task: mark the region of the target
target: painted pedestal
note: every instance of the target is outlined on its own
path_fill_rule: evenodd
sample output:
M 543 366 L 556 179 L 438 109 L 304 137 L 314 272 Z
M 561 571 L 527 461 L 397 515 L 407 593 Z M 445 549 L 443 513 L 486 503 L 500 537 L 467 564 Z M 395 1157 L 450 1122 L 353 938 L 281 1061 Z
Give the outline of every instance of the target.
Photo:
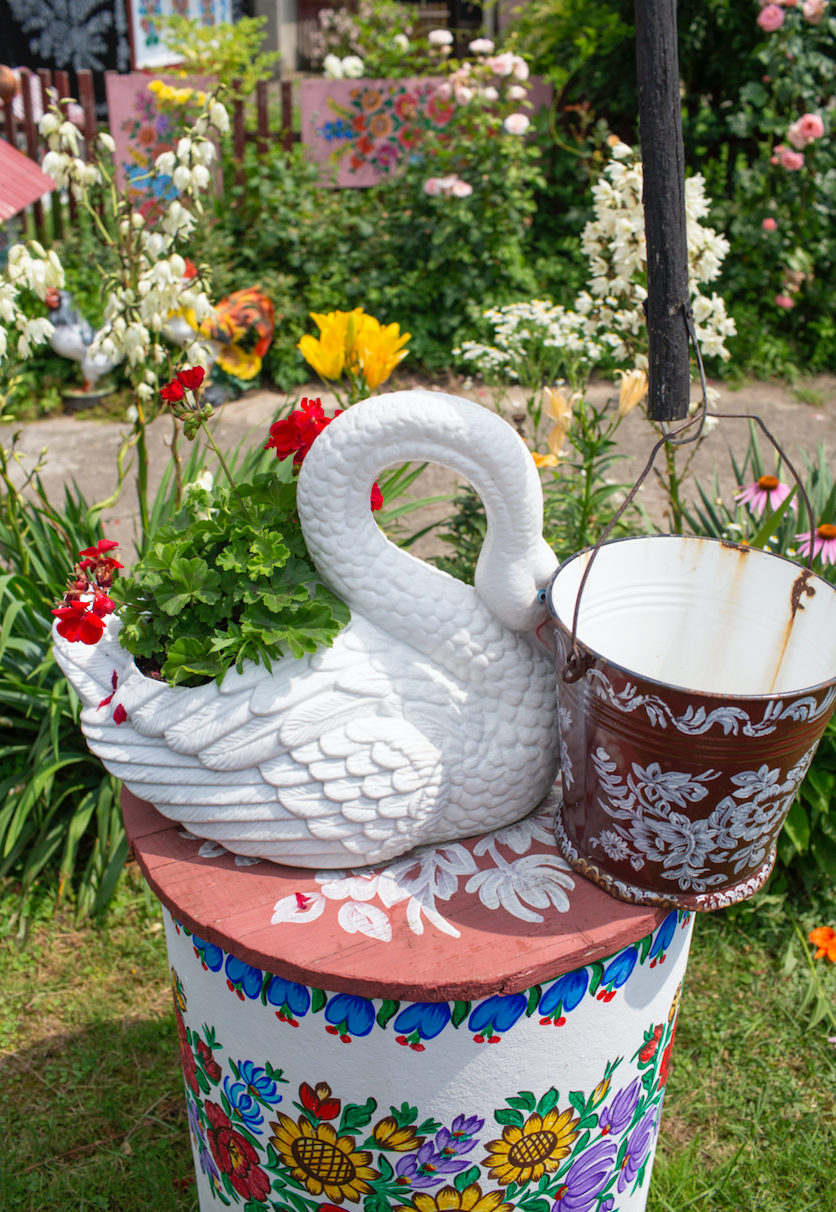
M 620 903 L 571 871 L 554 846 L 552 798 L 527 820 L 492 834 L 416 852 L 382 869 L 319 873 L 233 857 L 214 843 L 201 842 L 126 791 L 122 803 L 134 852 L 163 907 L 201 1212 L 228 1205 L 285 1212 L 459 1212 L 641 1212 L 645 1207 L 691 934 L 692 914 Z

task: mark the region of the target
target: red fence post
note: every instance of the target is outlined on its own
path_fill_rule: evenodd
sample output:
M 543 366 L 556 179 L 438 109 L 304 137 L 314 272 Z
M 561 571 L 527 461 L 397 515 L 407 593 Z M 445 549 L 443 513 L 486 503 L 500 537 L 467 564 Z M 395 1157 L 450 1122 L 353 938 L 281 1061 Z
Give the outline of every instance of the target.
M 245 179 L 243 164 L 246 138 L 244 120 L 244 104 L 239 93 L 243 82 L 239 79 L 235 79 L 232 83 L 234 92 L 233 115 L 233 140 L 234 158 L 236 162 L 236 180 L 240 185 Z
M 65 119 L 68 120 L 68 105 L 67 100 L 70 96 L 69 74 L 65 71 L 56 70 L 55 75 L 55 82 L 59 97 L 61 100 L 61 106 Z M 77 216 L 77 209 L 76 202 L 71 189 L 68 189 L 70 219 L 74 222 Z
M 259 80 L 256 87 L 257 97 L 257 130 L 258 134 L 257 147 L 259 155 L 266 155 L 268 151 L 268 141 L 270 136 L 268 106 L 268 82 L 264 80 Z
M 34 121 L 32 91 L 32 75 L 29 68 L 20 68 L 24 115 L 23 125 L 29 157 L 37 164 L 39 160 L 38 149 L 39 135 Z M 39 198 L 33 205 L 33 209 L 37 238 L 46 244 L 46 237 L 43 206 Z
M 85 121 L 84 130 L 84 137 L 87 144 L 87 158 L 90 159 L 94 141 L 98 130 L 98 122 L 96 114 L 93 77 L 91 69 L 78 69 L 77 74 L 79 96 L 78 100 L 84 112 Z
M 291 152 L 293 140 L 292 119 L 293 114 L 292 103 L 292 83 L 289 79 L 281 83 L 282 117 L 282 144 L 284 152 Z

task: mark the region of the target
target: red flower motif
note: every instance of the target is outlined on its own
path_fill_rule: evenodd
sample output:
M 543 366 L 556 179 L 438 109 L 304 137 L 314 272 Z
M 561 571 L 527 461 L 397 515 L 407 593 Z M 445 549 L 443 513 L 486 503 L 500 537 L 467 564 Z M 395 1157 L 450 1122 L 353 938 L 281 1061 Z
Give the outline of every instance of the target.
M 204 1108 L 211 1125 L 207 1134 L 212 1154 L 220 1170 L 229 1176 L 231 1184 L 238 1194 L 248 1200 L 265 1200 L 270 1191 L 270 1180 L 263 1170 L 257 1165 L 258 1155 L 248 1140 L 232 1128 L 231 1122 L 219 1105 L 205 1101 Z
M 196 1051 L 207 1074 L 214 1082 L 219 1082 L 221 1078 L 222 1072 L 220 1067 L 213 1057 L 212 1049 L 202 1039 L 197 1039 L 196 1044 Z
M 160 388 L 160 394 L 164 401 L 170 403 L 177 402 L 183 399 L 185 395 L 185 390 L 182 384 L 176 379 Z
M 72 642 L 80 641 L 88 645 L 93 645 L 98 642 L 105 628 L 105 624 L 100 616 L 88 610 L 88 604 L 76 600 L 53 610 L 52 614 L 58 617 L 57 632 L 64 638 Z
M 187 1040 L 186 1029 L 179 1009 L 175 1006 L 175 1014 L 182 1069 L 186 1082 L 196 1097 L 200 1094 L 197 1078 L 197 1068 L 195 1060 Z
M 659 1069 L 658 1080 L 660 1086 L 665 1086 L 667 1082 L 669 1074 L 669 1067 L 673 1043 L 673 1038 L 672 1038 L 663 1054 Z
M 198 390 L 203 382 L 206 373 L 203 367 L 197 366 L 177 373 L 176 378 L 185 390 L 189 390 L 194 392 Z
M 649 1062 L 656 1054 L 663 1032 L 663 1025 L 659 1024 L 654 1027 L 652 1038 L 646 1042 L 639 1052 L 639 1059 L 644 1063 Z
M 321 399 L 311 400 L 302 398 L 300 409 L 291 413 L 289 417 L 273 424 L 270 430 L 270 437 L 264 449 L 275 449 L 278 458 L 282 460 L 293 454 L 294 466 L 299 467 L 316 437 L 330 422 L 321 405 Z M 342 410 L 338 410 L 335 416 L 339 415 Z
M 340 1113 L 341 1101 L 331 1097 L 331 1089 L 326 1083 L 319 1083 L 315 1090 L 307 1083 L 303 1083 L 299 1088 L 300 1098 L 304 1107 L 318 1118 L 325 1120 L 335 1119 Z
M 114 710 L 113 715 L 114 723 L 118 726 L 128 719 L 126 710 L 122 704 L 118 704 Z

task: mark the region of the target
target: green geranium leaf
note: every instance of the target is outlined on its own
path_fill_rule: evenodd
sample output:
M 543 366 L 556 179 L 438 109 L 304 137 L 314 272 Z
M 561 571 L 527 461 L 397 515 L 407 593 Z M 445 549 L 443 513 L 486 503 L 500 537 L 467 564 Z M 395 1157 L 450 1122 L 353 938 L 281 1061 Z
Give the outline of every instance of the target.
M 163 675 L 172 686 L 184 681 L 190 675 L 200 675 L 211 678 L 216 677 L 225 670 L 226 664 L 221 655 L 210 651 L 210 640 L 185 637 L 179 639 L 169 648 L 167 659 L 162 669 Z
M 159 587 L 155 593 L 155 599 L 163 611 L 172 615 L 177 614 L 187 605 L 194 600 L 206 603 L 216 602 L 219 596 L 217 589 L 220 583 L 220 575 L 214 570 L 210 570 L 204 560 L 199 558 L 187 559 L 178 557 L 172 560 L 170 567 L 170 583 Z

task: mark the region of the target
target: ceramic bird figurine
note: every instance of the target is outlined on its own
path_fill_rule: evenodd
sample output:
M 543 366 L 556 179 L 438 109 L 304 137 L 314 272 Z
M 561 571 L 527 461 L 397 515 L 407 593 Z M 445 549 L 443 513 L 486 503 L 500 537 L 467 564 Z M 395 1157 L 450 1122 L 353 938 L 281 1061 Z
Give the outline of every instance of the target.
M 80 362 L 85 391 L 95 391 L 97 380 L 112 371 L 114 364 L 101 352 L 91 357 L 88 350 L 96 335 L 88 320 L 77 310 L 70 292 L 53 288 L 47 292 L 46 301 L 54 331 L 50 339 L 50 345 L 59 356 Z
M 469 400 L 413 390 L 362 402 L 339 416 L 315 440 L 300 471 L 297 500 L 299 518 L 309 551 L 323 580 L 350 606 L 351 620 L 330 646 L 298 659 L 286 657 L 267 668 L 251 663 L 199 688 L 172 687 L 144 676 L 118 642 L 119 619 L 112 615 L 101 642 L 92 647 L 55 636 L 55 656 L 85 705 L 80 719 L 90 748 L 129 789 L 197 836 L 217 841 L 234 853 L 322 869 L 381 863 L 422 844 L 437 844 L 511 824 L 534 808 L 551 787 L 558 761 L 554 660 L 534 632 L 547 616 L 539 596 L 558 563 L 542 536 L 542 492 L 531 454 L 518 434 L 501 418 Z M 368 507 L 372 485 L 382 469 L 408 460 L 432 461 L 452 469 L 474 486 L 485 505 L 488 525 L 473 587 L 463 584 L 389 542 Z

